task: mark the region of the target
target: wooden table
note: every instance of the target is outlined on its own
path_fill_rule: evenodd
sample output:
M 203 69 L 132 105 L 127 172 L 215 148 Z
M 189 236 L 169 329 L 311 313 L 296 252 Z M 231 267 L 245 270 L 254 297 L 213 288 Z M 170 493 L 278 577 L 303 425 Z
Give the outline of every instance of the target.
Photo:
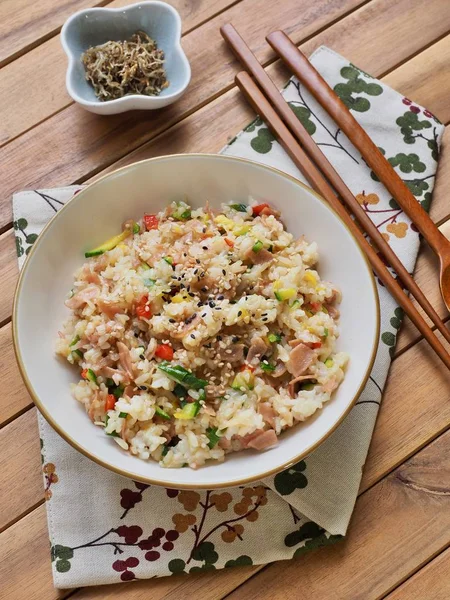
M 21 381 L 13 355 L 11 339 L 11 305 L 17 271 L 10 196 L 16 190 L 86 182 L 121 165 L 152 156 L 193 151 L 215 152 L 253 116 L 232 83 L 238 67 L 220 37 L 219 26 L 232 20 L 280 85 L 288 76 L 263 40 L 266 32 L 282 27 L 308 54 L 324 43 L 414 100 L 430 108 L 445 124 L 450 122 L 450 6 L 448 0 L 279 0 L 170 0 L 180 12 L 184 23 L 184 45 L 194 73 L 188 93 L 177 103 L 162 112 L 101 117 L 85 112 L 71 101 L 64 88 L 65 59 L 57 32 L 66 18 L 76 10 L 94 5 L 118 7 L 130 3 L 126 0 L 0 0 L 0 135 L 2 175 L 0 182 L 0 359 L 2 382 L 0 400 L 0 443 L 3 467 L 0 473 L 0 598 L 10 600 L 94 599 L 216 599 L 226 597 L 236 600 L 300 598 L 338 600 L 387 598 L 391 600 L 442 600 L 450 598 L 450 376 L 408 322 L 402 329 L 370 450 L 359 497 L 346 542 L 295 560 L 264 566 L 238 568 L 199 576 L 177 577 L 79 590 L 54 590 L 52 581 L 35 408 Z M 434 221 L 450 234 L 450 131 L 447 127 L 431 212 Z M 427 248 L 422 248 L 415 277 L 443 317 L 448 317 L 438 291 L 436 262 Z

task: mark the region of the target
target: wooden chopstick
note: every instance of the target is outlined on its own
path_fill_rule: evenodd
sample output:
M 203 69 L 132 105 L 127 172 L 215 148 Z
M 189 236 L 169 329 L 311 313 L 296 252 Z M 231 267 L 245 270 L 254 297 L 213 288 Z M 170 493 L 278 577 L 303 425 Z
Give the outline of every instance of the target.
M 271 103 L 304 149 L 319 168 L 357 219 L 361 225 L 390 265 L 394 268 L 404 285 L 410 292 L 448 342 L 450 342 L 450 332 L 422 291 L 406 269 L 403 264 L 363 209 L 345 183 L 300 122 L 260 63 L 234 27 L 230 24 L 226 24 L 221 27 L 221 33 L 247 71 L 252 75 Z
M 297 141 L 247 72 L 240 72 L 235 79 L 237 84 L 255 110 L 272 131 L 293 161 L 310 183 L 313 188 L 327 201 L 351 231 L 369 260 L 376 274 L 408 316 L 446 366 L 450 369 L 450 356 L 429 327 L 412 302 L 404 293 L 401 287 L 390 273 L 385 265 L 346 211 L 331 187 L 319 171 L 299 145 Z
M 305 56 L 283 31 L 274 31 L 265 38 L 271 46 L 289 68 L 327 112 L 359 151 L 366 162 L 375 173 L 404 211 L 412 220 L 433 250 L 439 255 L 448 252 L 449 242 L 438 228 L 388 161 L 338 96 L 331 88 Z

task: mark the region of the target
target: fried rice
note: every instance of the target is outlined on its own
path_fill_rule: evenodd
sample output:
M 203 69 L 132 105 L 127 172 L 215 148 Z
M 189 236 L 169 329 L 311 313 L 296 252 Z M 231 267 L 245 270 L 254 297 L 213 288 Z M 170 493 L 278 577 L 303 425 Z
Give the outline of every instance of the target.
M 335 349 L 338 330 L 340 292 L 331 282 L 322 281 L 315 267 L 319 257 L 316 243 L 294 237 L 285 230 L 280 215 L 267 204 L 228 204 L 216 212 L 207 206 L 196 210 L 184 202 L 172 203 L 158 215 L 145 215 L 140 223 L 126 222 L 122 233 L 86 254 L 87 260 L 75 274 L 73 288 L 65 305 L 72 311 L 59 334 L 55 351 L 82 372 L 78 383 L 71 385 L 73 397 L 83 405 L 91 420 L 126 451 L 142 459 L 158 461 L 162 467 L 199 467 L 209 460 L 222 461 L 227 453 L 246 449 L 265 450 L 276 445 L 282 431 L 308 419 L 328 401 L 343 379 L 348 355 Z

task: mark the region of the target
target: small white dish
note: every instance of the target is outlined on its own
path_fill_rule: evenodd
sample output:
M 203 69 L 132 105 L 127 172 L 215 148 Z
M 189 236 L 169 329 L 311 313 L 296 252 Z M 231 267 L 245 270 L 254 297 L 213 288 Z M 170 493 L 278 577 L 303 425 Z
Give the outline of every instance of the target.
M 67 90 L 72 99 L 90 112 L 107 115 L 120 113 L 132 110 L 147 110 L 158 109 L 173 103 L 183 95 L 190 81 L 191 71 L 189 63 L 180 43 L 181 33 L 181 19 L 178 12 L 171 5 L 155 0 L 130 5 L 124 8 L 93 8 L 80 11 L 71 16 L 65 23 L 61 31 L 61 42 L 68 59 L 68 68 L 66 74 L 66 84 Z M 157 42 L 159 48 L 163 50 L 165 55 L 165 68 L 170 85 L 157 96 L 129 95 L 118 99 L 107 101 L 98 100 L 90 83 L 86 80 L 84 67 L 81 61 L 81 56 L 88 48 L 113 40 L 128 40 L 137 30 L 142 30 Z
M 379 340 L 379 304 L 374 279 L 368 262 L 349 230 L 319 196 L 291 176 L 261 164 L 234 157 L 192 154 L 161 157 L 129 165 L 103 177 L 78 194 L 56 214 L 37 239 L 20 274 L 13 309 L 13 338 L 18 363 L 27 388 L 40 411 L 58 433 L 77 449 L 98 463 L 118 473 L 143 482 L 177 488 L 217 488 L 243 484 L 263 478 L 290 466 L 306 456 L 329 436 L 342 421 L 362 391 L 371 371 Z M 309 240 L 317 242 L 320 256 L 319 269 L 321 277 L 334 283 L 342 289 L 340 333 L 336 349 L 348 352 L 350 359 L 345 378 L 332 398 L 314 417 L 282 433 L 278 446 L 265 452 L 245 451 L 229 454 L 223 463 L 211 462 L 197 470 L 161 468 L 157 462 L 141 460 L 124 451 L 98 427 L 91 423 L 82 406 L 70 395 L 70 383 L 79 381 L 78 370 L 56 357 L 54 350 L 58 330 L 70 312 L 63 304 L 72 285 L 74 272 L 85 262 L 84 251 L 115 235 L 124 221 L 141 219 L 144 213 L 157 213 L 173 200 L 186 198 L 193 207 L 201 207 L 208 200 L 213 208 L 219 208 L 222 202 L 249 202 L 249 195 L 256 201 L 268 202 L 280 211 L 289 231 L 297 237 L 305 234 Z

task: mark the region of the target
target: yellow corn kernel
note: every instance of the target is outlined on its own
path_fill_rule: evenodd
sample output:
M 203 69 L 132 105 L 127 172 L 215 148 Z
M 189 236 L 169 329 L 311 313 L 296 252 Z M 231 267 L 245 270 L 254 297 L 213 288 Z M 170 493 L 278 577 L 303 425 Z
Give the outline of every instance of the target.
M 234 230 L 234 234 L 237 236 L 239 236 L 247 234 L 250 230 L 250 225 L 246 224 L 239 227 Z
M 181 234 L 183 233 L 183 229 L 178 225 L 177 224 L 173 224 L 172 226 L 172 230 L 174 233 Z
M 172 298 L 172 303 L 180 303 L 186 300 L 187 298 L 187 296 L 186 295 L 178 294 Z
M 304 275 L 304 279 L 309 282 L 313 284 L 315 284 L 317 283 L 317 279 L 314 273 L 310 271 L 306 271 Z
M 220 225 L 226 229 L 227 230 L 231 230 L 233 229 L 235 225 L 234 221 L 223 215 L 218 215 L 214 220 L 216 224 Z

